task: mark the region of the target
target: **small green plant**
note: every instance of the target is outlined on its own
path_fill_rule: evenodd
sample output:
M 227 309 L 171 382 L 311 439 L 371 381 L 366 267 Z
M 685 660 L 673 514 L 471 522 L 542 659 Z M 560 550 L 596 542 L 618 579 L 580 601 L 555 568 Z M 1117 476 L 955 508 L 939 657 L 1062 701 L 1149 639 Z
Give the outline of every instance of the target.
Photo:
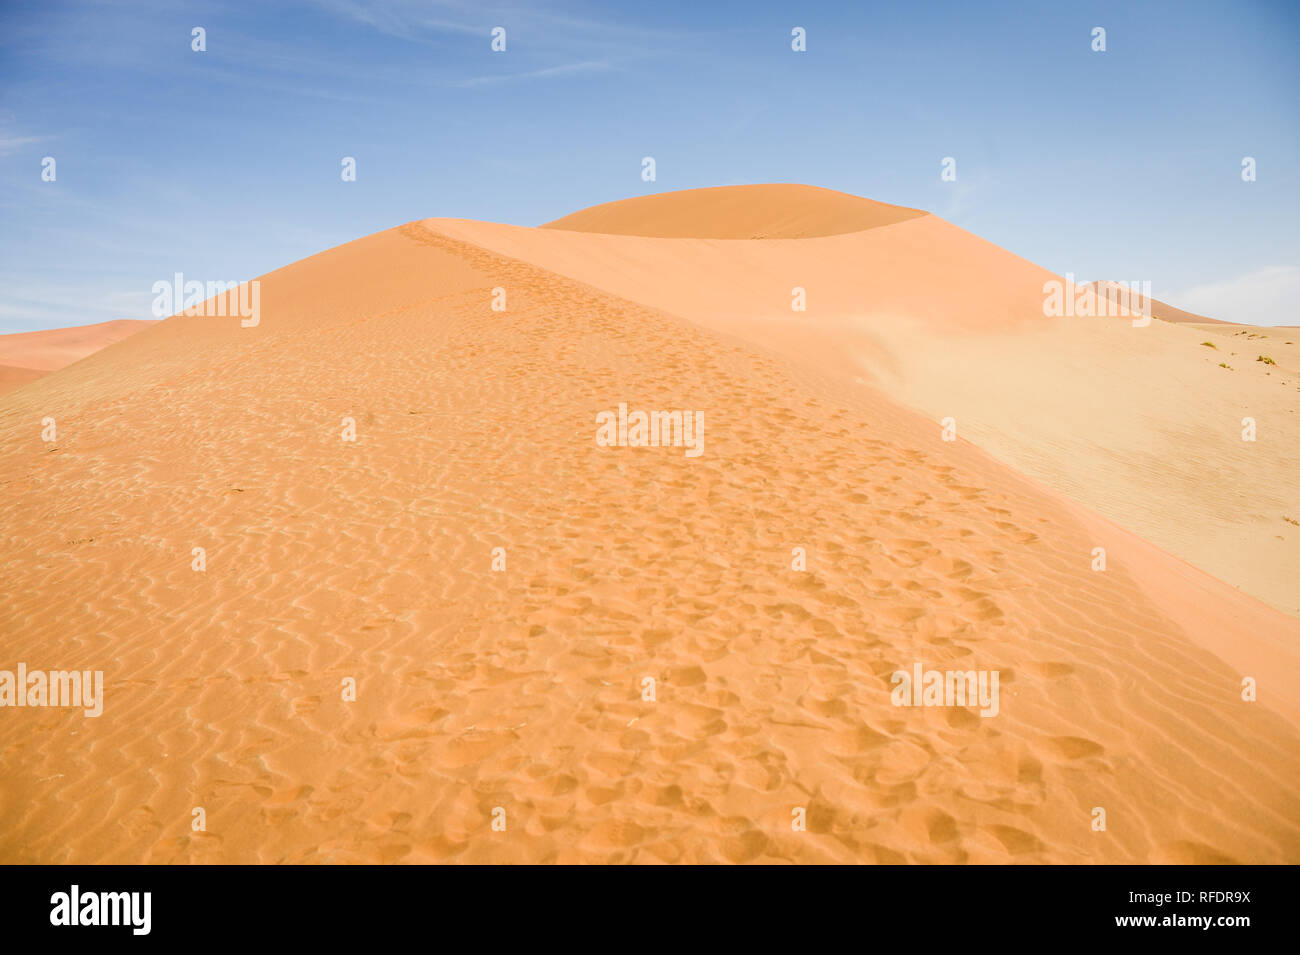
M 1219 363 L 1219 367 L 1224 368 L 1229 370 L 1233 370 L 1230 366 L 1225 363 L 1220 362 L 1222 363 Z
M 1256 360 L 1269 365 L 1276 365 L 1276 363 L 1271 357 L 1267 356 L 1260 355 Z
M 1203 346 L 1210 347 L 1217 350 L 1217 346 L 1213 343 L 1209 341 L 1204 341 L 1200 343 Z

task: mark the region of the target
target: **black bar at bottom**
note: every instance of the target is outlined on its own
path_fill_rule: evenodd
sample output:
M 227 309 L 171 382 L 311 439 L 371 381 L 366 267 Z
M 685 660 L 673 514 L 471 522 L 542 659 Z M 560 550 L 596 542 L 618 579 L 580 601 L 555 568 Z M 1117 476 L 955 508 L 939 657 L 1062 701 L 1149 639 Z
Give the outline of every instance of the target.
M 9 887 L 0 893 L 0 918 L 6 942 L 113 941 L 117 944 L 255 942 L 338 945 L 406 935 L 458 945 L 448 928 L 487 928 L 478 941 L 497 948 L 512 934 L 533 944 L 558 933 L 610 928 L 614 935 L 586 936 L 586 944 L 605 946 L 679 938 L 685 918 L 732 942 L 782 932 L 830 942 L 829 930 L 863 941 L 1012 939 L 1019 934 L 1040 939 L 1117 938 L 1190 940 L 1194 937 L 1230 945 L 1261 929 L 1285 929 L 1295 873 L 1286 867 L 1005 867 L 855 868 L 752 883 L 753 874 L 714 872 L 707 887 L 681 872 L 666 883 L 612 883 L 608 872 L 595 888 L 578 872 L 571 887 L 556 873 L 499 872 L 491 877 L 470 868 L 362 867 L 73 867 L 10 867 Z

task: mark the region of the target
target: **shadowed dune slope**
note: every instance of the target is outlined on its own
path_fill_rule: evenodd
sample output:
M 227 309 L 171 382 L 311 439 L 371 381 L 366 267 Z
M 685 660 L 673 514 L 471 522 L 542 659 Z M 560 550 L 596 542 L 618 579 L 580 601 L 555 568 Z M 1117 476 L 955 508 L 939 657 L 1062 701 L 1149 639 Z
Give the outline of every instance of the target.
M 933 423 L 852 377 L 414 222 L 323 253 L 264 277 L 260 326 L 242 329 L 234 318 L 174 318 L 0 399 L 0 633 L 4 666 L 104 669 L 104 715 L 93 720 L 66 709 L 7 709 L 0 722 L 0 860 L 8 862 L 785 862 L 1299 862 L 1296 622 L 1181 563 L 962 441 L 944 443 Z M 634 408 L 702 411 L 704 454 L 691 459 L 678 448 L 599 448 L 594 418 L 623 402 Z M 968 707 L 899 708 L 891 704 L 892 672 L 924 667 L 1000 671 L 1001 699 L 995 718 Z M 1091 571 L 1089 551 L 1103 540 L 1111 552 L 1106 572 Z M 1258 677 L 1260 703 L 1242 702 L 1242 675 Z M 44 415 L 58 420 L 58 442 L 41 442 Z M 793 808 L 807 809 L 808 832 L 791 831 Z M 1107 831 L 1091 830 L 1094 806 L 1107 809 Z M 494 287 L 508 290 L 508 309 L 493 312 Z M 204 807 L 207 831 L 192 831 L 193 808 Z M 491 829 L 498 806 L 509 828 Z
M 685 190 L 625 199 L 587 208 L 541 226 L 545 229 L 625 235 L 727 239 L 793 239 L 861 231 L 928 215 L 924 211 L 888 204 L 823 188 L 793 184 L 760 184 Z

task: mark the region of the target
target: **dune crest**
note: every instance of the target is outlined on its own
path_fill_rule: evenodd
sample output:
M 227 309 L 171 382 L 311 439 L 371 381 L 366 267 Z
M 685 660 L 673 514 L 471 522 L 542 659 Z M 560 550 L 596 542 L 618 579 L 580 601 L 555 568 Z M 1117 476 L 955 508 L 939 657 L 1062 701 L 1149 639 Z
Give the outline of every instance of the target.
M 794 184 L 764 184 L 705 188 L 653 194 L 589 207 L 540 226 L 544 229 L 654 237 L 722 239 L 783 239 L 812 237 L 862 231 L 928 215 L 925 211 L 888 204 L 824 188 Z

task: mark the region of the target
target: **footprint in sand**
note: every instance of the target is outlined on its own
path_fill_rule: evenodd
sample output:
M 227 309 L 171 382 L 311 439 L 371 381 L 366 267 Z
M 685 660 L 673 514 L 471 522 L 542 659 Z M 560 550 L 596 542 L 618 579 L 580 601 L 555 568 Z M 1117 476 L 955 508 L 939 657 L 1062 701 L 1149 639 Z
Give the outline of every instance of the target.
M 1184 840 L 1161 844 L 1151 851 L 1148 861 L 1153 864 L 1166 865 L 1240 865 L 1238 860 L 1202 843 Z
M 1102 755 L 1105 749 L 1095 742 L 1084 738 L 1072 736 L 1060 736 L 1058 737 L 1045 737 L 1038 740 L 1035 748 L 1048 759 L 1055 761 L 1073 761 Z

